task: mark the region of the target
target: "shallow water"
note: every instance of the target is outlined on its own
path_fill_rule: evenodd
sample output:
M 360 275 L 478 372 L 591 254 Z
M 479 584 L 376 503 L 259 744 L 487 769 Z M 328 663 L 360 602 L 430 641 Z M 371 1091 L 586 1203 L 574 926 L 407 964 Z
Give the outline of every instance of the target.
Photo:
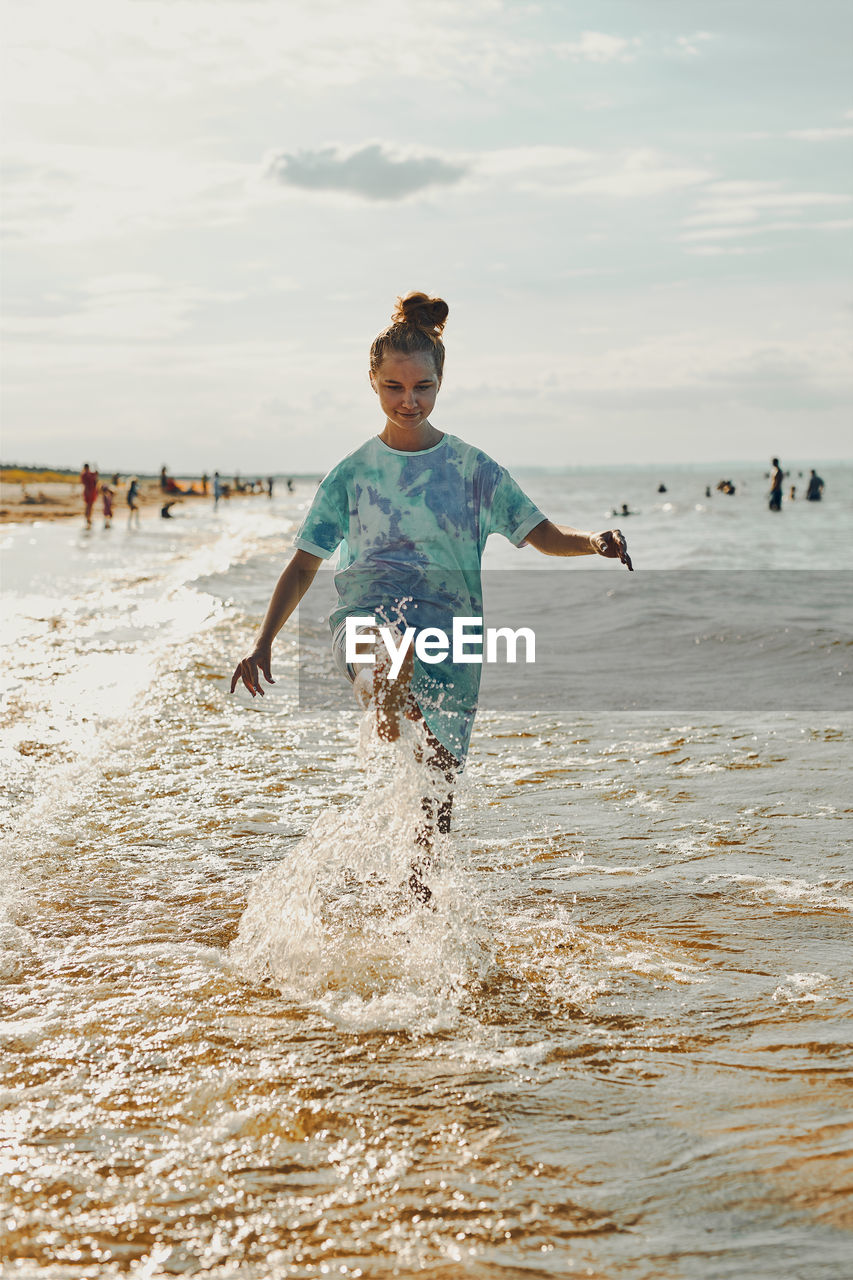
M 2 916 L 4 1277 L 208 1276 L 238 1280 L 324 1276 L 842 1277 L 850 1252 L 850 919 L 853 897 L 849 836 L 850 707 L 847 677 L 809 709 L 788 710 L 778 671 L 795 672 L 804 616 L 783 569 L 844 569 L 843 558 L 814 552 L 851 532 L 850 471 L 825 472 L 829 502 L 767 514 L 756 475 L 732 503 L 700 510 L 698 474 L 680 472 L 664 502 L 641 472 L 526 477 L 526 488 L 559 518 L 595 525 L 609 502 L 645 508 L 628 529 L 639 573 L 607 568 L 639 591 L 625 655 L 639 669 L 665 644 L 666 626 L 643 629 L 667 596 L 642 569 L 763 568 L 776 572 L 778 616 L 792 627 L 765 661 L 736 641 L 726 650 L 735 666 L 749 660 L 758 691 L 747 708 L 681 709 L 582 709 L 550 679 L 484 699 L 451 833 L 432 878 L 436 910 L 414 909 L 404 892 L 419 791 L 394 752 L 366 741 L 347 687 L 332 678 L 322 626 L 310 619 L 281 635 L 274 688 L 262 702 L 227 695 L 228 676 L 264 606 L 310 486 L 272 504 L 259 501 L 109 536 L 54 526 L 4 531 L 8 693 L 4 704 Z M 825 652 L 850 656 L 834 577 L 825 602 Z M 489 549 L 493 568 L 544 563 L 499 544 Z M 299 674 L 308 664 L 322 695 L 300 701 Z

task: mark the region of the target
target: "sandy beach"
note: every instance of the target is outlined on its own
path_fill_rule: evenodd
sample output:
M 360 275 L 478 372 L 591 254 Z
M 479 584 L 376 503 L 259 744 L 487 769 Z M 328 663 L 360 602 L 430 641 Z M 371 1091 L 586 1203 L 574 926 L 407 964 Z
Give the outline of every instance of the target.
M 55 521 L 75 518 L 84 519 L 82 486 L 75 476 L 66 480 L 0 480 L 0 524 L 40 521 Z M 164 500 L 158 478 L 140 480 L 138 500 L 141 511 L 159 509 Z M 127 517 L 126 496 L 129 478 L 124 477 L 116 488 L 113 503 L 113 521 Z M 170 497 L 176 504 L 194 508 L 213 501 L 212 494 L 189 493 Z M 93 522 L 103 522 L 103 505 L 100 492 L 93 507 Z M 231 497 L 252 497 L 258 494 L 232 494 Z M 190 482 L 181 480 L 182 486 Z

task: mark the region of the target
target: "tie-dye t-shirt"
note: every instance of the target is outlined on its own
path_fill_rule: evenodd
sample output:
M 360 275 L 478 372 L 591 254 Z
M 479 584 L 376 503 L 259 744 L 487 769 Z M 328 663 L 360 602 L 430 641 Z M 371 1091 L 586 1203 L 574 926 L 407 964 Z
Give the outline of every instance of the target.
M 481 559 L 488 535 L 497 531 L 519 546 L 544 516 L 505 469 L 480 450 L 447 433 L 433 448 L 415 452 L 395 451 L 376 436 L 346 457 L 324 478 L 295 540 L 296 547 L 326 559 L 341 547 L 335 585 L 341 602 L 329 619 L 332 632 L 348 616 L 376 616 L 378 621 L 416 628 L 438 627 L 451 636 L 453 617 L 482 617 Z M 412 688 L 430 731 L 460 762 L 466 756 L 476 709 L 481 669 L 480 663 L 453 663 L 450 657 L 428 666 L 415 657 Z

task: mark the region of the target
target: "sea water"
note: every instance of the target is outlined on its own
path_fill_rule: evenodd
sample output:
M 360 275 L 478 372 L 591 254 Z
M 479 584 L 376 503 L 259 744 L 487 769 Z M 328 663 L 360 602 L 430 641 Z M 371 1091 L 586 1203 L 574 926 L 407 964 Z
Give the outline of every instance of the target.
M 263 699 L 228 693 L 231 671 L 252 637 L 314 486 L 300 481 L 292 495 L 180 509 L 177 519 L 89 533 L 65 523 L 5 527 L 3 538 L 4 670 L 0 962 L 3 1050 L 2 1172 L 4 1277 L 207 1276 L 232 1280 L 327 1276 L 527 1277 L 842 1277 L 850 1259 L 850 733 L 852 467 L 822 467 L 826 499 L 768 512 L 761 467 L 732 468 L 737 494 L 704 497 L 719 468 L 611 469 L 520 473 L 521 484 L 554 520 L 603 529 L 624 501 L 636 513 L 623 521 L 637 573 L 595 559 L 556 562 L 492 538 L 486 556 L 486 611 L 538 626 L 537 668 L 487 671 L 470 757 L 455 803 L 453 830 L 436 845 L 427 910 L 406 894 L 421 789 L 406 743 L 381 747 L 331 663 L 325 619 L 332 583 L 325 569 L 274 649 L 275 684 Z

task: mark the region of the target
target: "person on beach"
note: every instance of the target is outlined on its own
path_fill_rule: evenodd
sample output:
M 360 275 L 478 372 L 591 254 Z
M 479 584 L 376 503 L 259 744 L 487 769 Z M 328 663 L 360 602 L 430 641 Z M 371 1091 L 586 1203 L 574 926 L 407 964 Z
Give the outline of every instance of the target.
M 99 474 L 97 470 L 90 470 L 89 463 L 85 462 L 79 478 L 83 489 L 83 494 L 86 529 L 92 529 L 92 512 L 98 491 L 99 481 Z
M 104 523 L 104 528 L 107 529 L 111 527 L 113 510 L 113 504 L 114 492 L 110 485 L 105 484 L 101 486 L 101 492 Z
M 129 482 L 126 499 L 129 510 L 128 515 L 128 529 L 134 522 L 134 516 L 136 525 L 138 528 L 140 519 L 139 510 L 139 483 L 137 477 L 133 475 Z
M 825 486 L 824 480 L 817 475 L 815 469 L 811 469 L 806 495 L 807 501 L 813 502 L 822 500 L 822 493 Z
M 781 511 L 782 503 L 784 474 L 780 466 L 778 458 L 772 458 L 772 469 L 770 478 L 769 507 L 771 511 Z
M 397 638 L 436 627 L 449 636 L 455 618 L 482 617 L 481 559 L 488 535 L 500 532 L 519 548 L 528 543 L 543 554 L 556 556 L 597 555 L 621 560 L 631 569 L 625 538 L 617 528 L 595 533 L 554 525 L 521 489 L 510 473 L 480 449 L 436 428 L 429 419 L 442 383 L 445 355 L 442 334 L 449 313 L 446 301 L 417 292 L 397 300 L 391 324 L 376 337 L 370 351 L 369 378 L 385 421 L 382 430 L 343 459 L 326 475 L 296 536 L 294 553 L 280 577 L 252 649 L 238 664 L 231 680 L 232 694 L 241 681 L 253 697 L 264 694 L 260 676 L 270 685 L 272 641 L 298 606 L 322 562 L 342 546 L 335 582 L 340 604 L 330 617 L 334 662 L 353 685 L 358 702 L 371 708 L 380 741 L 398 740 L 403 717 L 419 725 L 421 745 L 416 756 L 425 767 L 427 786 L 414 839 L 424 855 L 412 864 L 411 891 L 425 903 L 432 895 L 422 878 L 428 868 L 434 833 L 450 831 L 453 782 L 464 765 L 476 709 L 481 667 L 478 662 L 422 661 L 409 646 L 397 672 L 378 626 Z M 347 621 L 356 618 L 376 620 L 360 633 L 362 659 L 348 660 L 346 646 Z

